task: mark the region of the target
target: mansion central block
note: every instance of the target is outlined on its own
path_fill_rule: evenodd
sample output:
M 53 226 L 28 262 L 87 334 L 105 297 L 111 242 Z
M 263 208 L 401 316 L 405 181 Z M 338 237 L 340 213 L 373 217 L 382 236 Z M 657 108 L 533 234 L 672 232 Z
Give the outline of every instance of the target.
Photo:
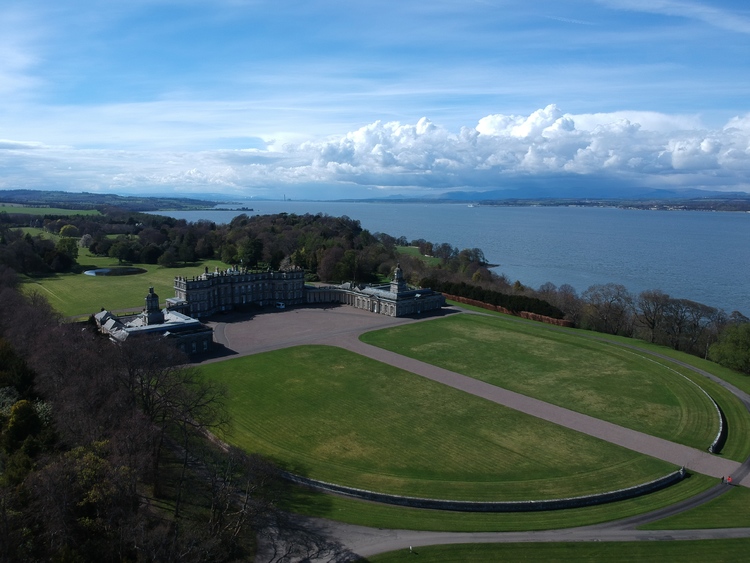
M 445 299 L 442 294 L 427 288 L 415 289 L 408 286 L 398 265 L 394 270 L 390 283 L 381 285 L 364 285 L 351 282 L 339 285 L 317 286 L 305 285 L 304 271 L 300 269 L 281 271 L 258 272 L 234 268 L 209 272 L 207 268 L 202 275 L 191 277 L 176 277 L 174 281 L 175 297 L 167 299 L 167 307 L 171 310 L 177 310 L 196 319 L 250 304 L 261 306 L 276 304 L 283 306 L 325 303 L 339 303 L 370 311 L 374 313 L 397 317 L 415 314 L 438 309 L 445 305 Z

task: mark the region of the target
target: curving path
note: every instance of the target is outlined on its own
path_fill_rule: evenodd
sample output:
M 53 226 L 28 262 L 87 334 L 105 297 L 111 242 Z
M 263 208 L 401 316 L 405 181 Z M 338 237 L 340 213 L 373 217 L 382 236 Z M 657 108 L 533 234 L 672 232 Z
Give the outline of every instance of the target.
M 214 326 L 217 340 L 241 356 L 305 344 L 322 344 L 336 346 L 399 368 L 493 402 L 679 466 L 683 466 L 690 470 L 718 478 L 731 475 L 736 484 L 750 486 L 750 475 L 741 470 L 741 463 L 712 455 L 707 452 L 672 442 L 614 424 L 508 390 L 417 360 L 363 343 L 359 339 L 360 334 L 367 331 L 410 323 L 418 320 L 386 317 L 347 307 L 294 309 L 280 313 L 265 313 L 246 321 L 219 323 Z
M 231 314 L 214 323 L 215 339 L 235 355 L 249 355 L 298 345 L 317 344 L 337 346 L 405 370 L 497 403 L 700 473 L 716 477 L 732 475 L 734 484 L 750 486 L 750 459 L 743 464 L 610 423 L 485 383 L 475 379 L 363 343 L 358 338 L 363 332 L 421 321 L 462 311 L 457 308 L 448 308 L 439 314 L 417 319 L 389 318 L 347 307 L 320 307 L 287 310 L 283 312 L 261 313 L 249 320 L 244 316 Z M 671 531 L 638 531 L 635 527 L 691 508 L 718 496 L 729 489 L 724 485 L 718 485 L 700 495 L 656 512 L 610 523 L 569 529 L 528 532 L 460 533 L 376 529 L 319 519 L 296 517 L 301 525 L 337 540 L 354 554 L 364 557 L 392 550 L 429 545 L 459 543 L 585 541 L 624 541 L 733 538 L 750 536 L 750 528 Z M 680 364 L 723 385 L 738 396 L 750 410 L 750 396 L 707 373 L 665 356 L 661 356 L 631 345 L 624 346 Z M 219 361 L 227 356 L 206 361 Z

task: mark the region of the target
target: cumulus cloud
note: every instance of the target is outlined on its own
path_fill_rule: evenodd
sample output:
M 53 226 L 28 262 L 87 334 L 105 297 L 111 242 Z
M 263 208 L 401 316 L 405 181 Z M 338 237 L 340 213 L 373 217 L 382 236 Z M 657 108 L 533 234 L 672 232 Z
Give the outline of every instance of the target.
M 430 190 L 514 188 L 535 179 L 552 187 L 596 184 L 641 187 L 689 187 L 750 191 L 746 178 L 750 165 L 750 115 L 737 116 L 720 128 L 705 129 L 695 117 L 632 112 L 573 115 L 552 104 L 525 115 L 494 114 L 483 117 L 474 125 L 451 131 L 425 117 L 413 123 L 375 121 L 350 132 L 320 140 L 277 145 L 270 149 L 163 152 L 146 151 L 77 150 L 9 140 L 0 141 L 0 164 L 5 171 L 0 187 L 46 187 L 53 184 L 66 189 L 148 191 L 224 192 L 229 194 L 272 195 L 274 189 L 298 186 L 340 187 L 342 198 L 355 187 L 387 189 L 404 194 Z

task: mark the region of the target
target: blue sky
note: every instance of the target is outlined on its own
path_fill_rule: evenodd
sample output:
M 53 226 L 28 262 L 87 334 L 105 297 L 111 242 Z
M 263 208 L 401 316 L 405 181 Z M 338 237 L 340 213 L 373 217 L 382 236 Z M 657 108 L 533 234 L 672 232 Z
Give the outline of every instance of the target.
M 518 187 L 532 180 L 553 188 L 591 184 L 663 188 L 689 187 L 750 192 L 750 5 L 742 1 L 624 0 L 509 1 L 383 0 L 377 2 L 228 0 L 35 1 L 5 0 L 0 6 L 0 189 L 25 188 L 99 192 L 177 194 L 221 193 L 232 196 L 312 198 L 379 197 Z

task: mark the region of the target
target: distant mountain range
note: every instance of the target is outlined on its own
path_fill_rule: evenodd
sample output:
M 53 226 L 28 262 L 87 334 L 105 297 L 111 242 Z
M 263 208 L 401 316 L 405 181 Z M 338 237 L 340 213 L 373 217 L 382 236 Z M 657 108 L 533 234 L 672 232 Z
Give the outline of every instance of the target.
M 484 191 L 460 191 L 446 192 L 432 196 L 419 198 L 399 196 L 366 200 L 346 200 L 351 201 L 394 202 L 427 202 L 462 203 L 482 205 L 517 206 L 539 205 L 544 206 L 609 206 L 642 209 L 670 209 L 724 211 L 750 211 L 750 192 L 728 192 L 694 189 L 674 189 L 670 190 L 647 188 L 610 187 L 606 189 L 592 187 L 588 188 L 553 188 L 525 186 L 520 188 Z
M 418 202 L 471 203 L 485 205 L 542 205 L 547 206 L 564 205 L 613 206 L 649 209 L 658 208 L 735 211 L 750 211 L 750 192 L 728 192 L 694 189 L 664 189 L 619 187 L 609 185 L 606 189 L 599 187 L 547 187 L 539 185 L 528 185 L 524 187 L 483 191 L 454 191 L 419 197 L 398 195 L 381 198 L 355 199 L 341 199 L 336 201 L 363 202 Z M 251 200 L 225 196 L 220 194 L 199 194 L 194 198 L 178 198 L 155 194 L 151 196 L 87 193 L 35 190 L 0 190 L 0 202 L 15 204 L 83 209 L 111 206 L 137 211 L 208 209 L 220 204 L 234 203 L 241 205 Z M 255 203 L 265 198 L 252 198 Z
M 490 201 L 550 199 L 554 200 L 565 199 L 625 200 L 659 200 L 682 199 L 714 198 L 729 199 L 750 199 L 750 193 L 744 192 L 726 192 L 695 189 L 668 189 L 613 187 L 609 187 L 605 189 L 598 187 L 554 187 L 526 186 L 522 188 L 501 189 L 486 191 L 461 191 L 445 192 L 428 199 L 439 199 L 451 201 Z

